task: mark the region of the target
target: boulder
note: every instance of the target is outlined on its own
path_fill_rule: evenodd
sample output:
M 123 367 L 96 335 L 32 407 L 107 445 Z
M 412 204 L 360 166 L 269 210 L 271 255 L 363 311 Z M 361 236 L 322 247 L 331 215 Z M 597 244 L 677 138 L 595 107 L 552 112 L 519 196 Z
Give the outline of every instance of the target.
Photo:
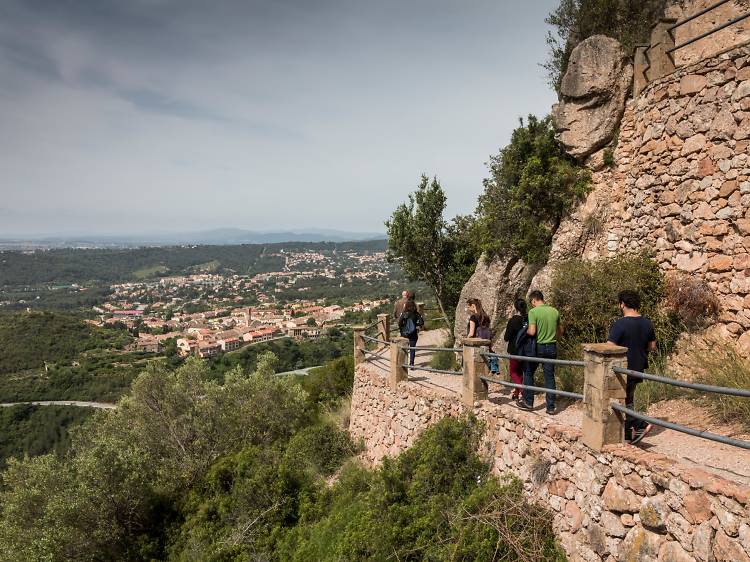
M 468 319 L 465 307 L 466 299 L 471 298 L 479 298 L 483 307 L 493 322 L 494 340 L 500 340 L 505 326 L 503 321 L 512 315 L 514 299 L 521 297 L 525 297 L 531 280 L 538 268 L 527 264 L 517 259 L 498 257 L 489 261 L 484 255 L 480 258 L 474 273 L 462 290 L 455 317 L 455 336 L 458 343 L 465 336 Z
M 561 101 L 552 108 L 552 118 L 560 140 L 569 154 L 581 160 L 607 145 L 611 141 L 623 115 L 626 101 L 629 95 L 633 74 L 632 66 L 623 48 L 617 40 L 601 35 L 595 35 L 584 40 L 572 50 L 567 70 L 561 82 L 560 95 Z

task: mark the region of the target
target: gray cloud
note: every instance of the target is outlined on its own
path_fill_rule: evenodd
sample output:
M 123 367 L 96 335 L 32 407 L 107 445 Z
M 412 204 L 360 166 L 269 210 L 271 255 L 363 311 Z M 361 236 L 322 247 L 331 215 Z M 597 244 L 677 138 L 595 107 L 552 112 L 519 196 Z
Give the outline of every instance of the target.
M 0 6 L 0 194 L 5 213 L 0 233 L 64 230 L 114 232 L 230 226 L 261 229 L 312 226 L 378 231 L 394 207 L 414 188 L 422 172 L 439 175 L 448 194 L 451 213 L 472 211 L 486 171 L 484 161 L 506 142 L 520 115 L 546 113 L 553 99 L 538 63 L 545 57 L 543 17 L 554 7 L 554 0 L 536 2 L 432 0 L 366 2 L 339 0 L 234 1 L 168 0 L 6 0 Z

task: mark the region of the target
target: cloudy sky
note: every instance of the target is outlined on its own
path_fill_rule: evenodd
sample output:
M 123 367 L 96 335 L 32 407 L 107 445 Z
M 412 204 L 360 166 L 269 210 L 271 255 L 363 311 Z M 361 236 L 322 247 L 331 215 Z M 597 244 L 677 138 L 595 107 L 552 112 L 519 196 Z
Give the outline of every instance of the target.
M 539 63 L 545 61 L 545 16 L 558 2 L 551 0 L 210 0 L 0 0 L 0 235 L 67 232 L 122 233 L 237 227 L 258 230 L 281 230 L 311 227 L 383 232 L 383 221 L 417 184 L 421 173 L 438 176 L 449 195 L 449 215 L 473 211 L 489 157 L 506 143 L 520 115 L 547 113 L 554 99 Z

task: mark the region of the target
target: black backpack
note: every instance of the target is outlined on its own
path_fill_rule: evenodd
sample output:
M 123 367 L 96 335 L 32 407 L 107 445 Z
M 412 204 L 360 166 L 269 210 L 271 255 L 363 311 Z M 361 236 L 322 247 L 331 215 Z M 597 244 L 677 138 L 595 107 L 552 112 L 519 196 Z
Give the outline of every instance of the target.
M 400 331 L 401 337 L 408 337 L 417 332 L 418 327 L 423 325 L 423 320 L 421 316 L 418 312 L 411 313 L 407 312 L 403 312 L 399 320 Z

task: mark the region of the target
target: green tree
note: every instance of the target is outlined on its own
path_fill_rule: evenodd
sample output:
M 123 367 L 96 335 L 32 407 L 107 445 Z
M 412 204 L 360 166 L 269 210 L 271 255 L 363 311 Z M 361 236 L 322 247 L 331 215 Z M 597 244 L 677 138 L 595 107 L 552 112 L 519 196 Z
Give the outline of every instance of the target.
M 458 217 L 450 224 L 443 216 L 447 199 L 437 177 L 430 181 L 426 175 L 422 175 L 417 191 L 409 195 L 409 202 L 399 205 L 386 225 L 388 233 L 388 260 L 399 264 L 409 279 L 413 281 L 423 281 L 433 292 L 444 318 L 450 325 L 463 285 L 473 272 L 479 253 L 471 233 L 474 226 L 473 219 L 466 217 Z
M 578 43 L 591 36 L 601 34 L 617 39 L 622 43 L 626 52 L 630 53 L 636 44 L 649 42 L 651 29 L 663 14 L 668 0 L 561 0 L 560 5 L 545 19 L 546 23 L 554 27 L 556 32 L 548 32 L 547 41 L 549 50 L 548 59 L 544 66 L 548 72 L 549 84 L 558 91 L 572 51 Z
M 489 160 L 490 177 L 484 180 L 484 193 L 480 196 L 477 214 L 478 229 L 483 248 L 490 257 L 497 255 L 511 255 L 531 263 L 546 262 L 554 232 L 575 203 L 586 193 L 589 187 L 590 175 L 565 154 L 557 139 L 549 116 L 541 120 L 530 114 L 525 125 L 521 119 L 520 126 L 513 131 L 510 144 Z

